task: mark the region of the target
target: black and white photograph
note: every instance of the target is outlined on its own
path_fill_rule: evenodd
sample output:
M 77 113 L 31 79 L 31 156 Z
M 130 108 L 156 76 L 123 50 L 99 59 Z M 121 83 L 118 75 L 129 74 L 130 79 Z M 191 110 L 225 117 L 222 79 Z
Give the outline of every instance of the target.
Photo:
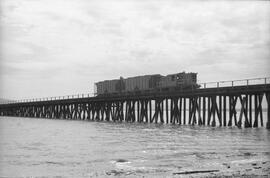
M 0 0 L 0 178 L 148 178 L 239 178 L 270 177 L 270 0 Z

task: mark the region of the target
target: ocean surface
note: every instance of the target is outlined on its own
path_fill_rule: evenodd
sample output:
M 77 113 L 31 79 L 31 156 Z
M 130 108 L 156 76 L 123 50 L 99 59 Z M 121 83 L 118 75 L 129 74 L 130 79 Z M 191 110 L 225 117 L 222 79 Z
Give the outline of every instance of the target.
M 100 122 L 63 120 L 10 117 L 0 117 L 0 177 L 150 177 L 199 176 L 210 175 L 213 173 L 200 173 L 183 175 L 179 174 L 188 171 L 197 171 L 214 170 L 223 175 L 231 175 L 236 172 L 249 173 L 258 173 L 269 170 L 270 154 L 270 131 L 264 128 L 252 128 L 242 129 L 225 127 L 187 126 L 151 124 Z

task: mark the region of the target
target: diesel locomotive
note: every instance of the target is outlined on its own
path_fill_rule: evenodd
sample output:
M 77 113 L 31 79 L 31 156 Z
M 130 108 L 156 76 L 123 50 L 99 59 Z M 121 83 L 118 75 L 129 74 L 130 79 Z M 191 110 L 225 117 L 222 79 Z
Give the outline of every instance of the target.
M 180 73 L 172 74 L 164 76 L 159 74 L 139 76 L 132 77 L 126 78 L 120 77 L 119 79 L 109 80 L 102 81 L 95 83 L 95 94 L 98 96 L 109 95 L 120 94 L 124 94 L 154 92 L 161 92 L 170 91 L 185 90 L 198 88 L 200 87 L 197 83 L 197 73 L 189 72 L 191 73 L 182 72 Z

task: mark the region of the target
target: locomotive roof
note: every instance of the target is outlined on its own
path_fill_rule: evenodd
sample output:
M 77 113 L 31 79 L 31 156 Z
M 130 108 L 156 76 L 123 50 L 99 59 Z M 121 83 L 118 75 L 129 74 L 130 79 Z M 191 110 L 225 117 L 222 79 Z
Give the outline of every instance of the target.
M 179 73 L 169 74 L 165 76 L 169 76 L 181 74 L 196 74 L 198 73 L 190 72 L 181 72 Z
M 134 78 L 145 77 L 158 76 L 163 76 L 159 74 L 153 74 L 151 75 L 143 75 L 131 77 L 127 77 L 126 79 Z

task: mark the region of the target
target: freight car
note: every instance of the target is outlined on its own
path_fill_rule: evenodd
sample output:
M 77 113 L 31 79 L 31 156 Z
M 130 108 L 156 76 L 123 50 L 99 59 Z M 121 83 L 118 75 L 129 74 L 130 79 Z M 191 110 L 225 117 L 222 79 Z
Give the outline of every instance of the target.
M 139 76 L 126 78 L 120 77 L 120 79 L 100 81 L 100 82 L 95 83 L 95 94 L 99 96 L 107 95 L 120 94 L 140 93 L 147 92 L 152 92 L 173 91 L 191 89 L 198 88 L 199 86 L 197 83 L 197 73 L 188 73 L 182 72 L 180 73 L 172 74 L 165 76 L 163 76 L 159 74 Z

